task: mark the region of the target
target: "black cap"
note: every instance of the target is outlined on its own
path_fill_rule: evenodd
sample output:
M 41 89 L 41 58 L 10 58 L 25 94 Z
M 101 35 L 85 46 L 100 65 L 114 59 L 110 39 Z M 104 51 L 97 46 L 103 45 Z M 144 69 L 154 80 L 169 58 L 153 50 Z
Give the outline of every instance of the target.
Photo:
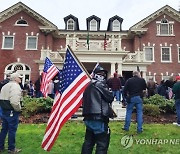
M 98 66 L 94 71 L 95 75 L 96 74 L 100 72 L 104 72 L 107 76 L 108 71 L 103 68 L 104 67 Z

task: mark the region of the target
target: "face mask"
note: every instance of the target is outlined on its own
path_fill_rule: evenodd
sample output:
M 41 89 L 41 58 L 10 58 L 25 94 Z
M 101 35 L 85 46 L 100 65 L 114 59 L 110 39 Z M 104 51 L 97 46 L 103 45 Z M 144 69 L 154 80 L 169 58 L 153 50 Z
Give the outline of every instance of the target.
M 99 74 L 95 74 L 94 77 L 96 79 L 99 81 L 104 81 L 105 79 L 105 77 L 104 76 Z

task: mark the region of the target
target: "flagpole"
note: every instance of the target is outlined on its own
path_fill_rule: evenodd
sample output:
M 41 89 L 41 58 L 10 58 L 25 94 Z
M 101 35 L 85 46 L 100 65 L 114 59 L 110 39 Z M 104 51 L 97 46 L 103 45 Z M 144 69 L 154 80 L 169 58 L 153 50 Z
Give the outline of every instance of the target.
M 87 39 L 88 51 L 89 49 L 89 33 L 88 31 Z
M 69 45 L 66 46 L 70 49 L 70 50 L 72 54 L 76 59 L 80 65 L 86 73 L 89 78 L 91 79 L 91 76 L 90 75 L 84 66 L 79 60 Z

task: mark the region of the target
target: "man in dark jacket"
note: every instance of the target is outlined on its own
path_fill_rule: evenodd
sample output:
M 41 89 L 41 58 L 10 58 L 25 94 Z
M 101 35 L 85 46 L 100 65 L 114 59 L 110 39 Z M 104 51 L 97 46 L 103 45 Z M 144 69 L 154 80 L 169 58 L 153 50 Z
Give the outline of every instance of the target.
M 136 107 L 137 115 L 137 132 L 140 133 L 143 131 L 142 126 L 143 120 L 142 116 L 143 114 L 143 110 L 142 106 L 143 104 L 142 99 L 143 95 L 143 91 L 146 90 L 146 83 L 144 79 L 140 77 L 140 73 L 138 71 L 134 71 L 133 73 L 133 77 L 127 80 L 127 81 L 124 88 L 124 93 L 126 97 L 128 97 L 127 101 L 128 105 L 127 103 L 126 113 L 125 124 L 123 129 L 127 131 L 129 131 L 129 129 L 131 121 L 131 117 L 134 105 Z
M 95 69 L 94 73 L 95 73 L 93 78 L 89 85 L 87 87 L 84 93 L 83 98 L 83 112 L 84 120 L 86 127 L 86 129 L 85 140 L 83 144 L 81 153 L 84 154 L 91 154 L 93 150 L 94 145 L 96 144 L 96 154 L 107 154 L 107 152 L 110 140 L 110 130 L 108 126 L 109 118 L 110 117 L 109 112 L 109 105 L 112 103 L 113 99 L 113 95 L 111 91 L 109 91 L 107 84 L 106 86 L 107 71 L 103 69 L 103 68 L 99 66 L 99 67 Z
M 172 90 L 175 96 L 174 98 L 175 100 L 175 105 L 177 117 L 177 122 L 175 122 L 172 124 L 179 126 L 180 128 L 180 76 L 177 76 L 176 79 L 177 82 L 175 83 Z

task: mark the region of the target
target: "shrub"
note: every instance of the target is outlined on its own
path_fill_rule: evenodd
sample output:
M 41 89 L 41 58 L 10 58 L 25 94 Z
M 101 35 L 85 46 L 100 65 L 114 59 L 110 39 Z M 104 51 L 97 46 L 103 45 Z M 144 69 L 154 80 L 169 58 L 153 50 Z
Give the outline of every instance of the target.
M 144 104 L 143 109 L 144 114 L 146 115 L 158 117 L 160 114 L 160 110 L 158 106 L 159 105 L 149 104 Z
M 37 112 L 43 108 L 43 105 L 36 102 L 37 101 L 32 101 L 30 102 L 25 105 L 24 106 L 22 110 L 22 115 L 27 118 L 37 113 L 39 113 Z
M 49 112 L 51 109 L 53 101 L 52 99 L 48 97 L 49 98 L 32 98 L 28 96 L 27 96 L 23 98 L 23 104 L 22 115 L 25 117 L 29 117 L 37 113 L 42 112 Z
M 156 94 L 154 95 L 149 98 L 144 98 L 144 104 L 150 104 L 157 105 L 159 108 L 161 113 L 173 113 L 175 112 L 174 101 L 173 99 L 169 100 L 164 98 L 165 97 L 158 95 L 160 94 Z
M 49 97 L 45 98 L 43 97 L 39 97 L 41 98 L 34 98 L 38 100 L 37 101 L 38 103 L 43 105 L 43 110 L 42 108 L 41 112 L 50 112 L 53 104 L 53 99 Z
M 171 100 L 165 99 L 164 103 L 160 104 L 159 107 L 161 112 L 164 113 L 175 113 L 175 106 L 174 101 L 172 98 Z
M 149 98 L 144 98 L 144 104 L 151 104 L 158 105 L 164 103 L 165 99 L 164 97 L 159 95 L 160 94 L 156 94 L 154 95 Z

